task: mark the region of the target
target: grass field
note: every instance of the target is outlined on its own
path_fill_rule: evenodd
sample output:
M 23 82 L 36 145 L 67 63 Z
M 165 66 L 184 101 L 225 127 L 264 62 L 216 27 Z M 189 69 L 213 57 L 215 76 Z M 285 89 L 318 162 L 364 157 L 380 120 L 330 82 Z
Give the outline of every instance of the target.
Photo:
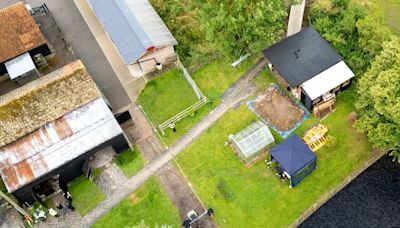
M 80 177 L 72 182 L 69 188 L 69 192 L 71 193 L 73 201 L 73 205 L 79 214 L 83 216 L 94 208 L 101 202 L 106 199 L 105 195 L 97 185 L 93 182 L 83 177 Z
M 148 82 L 138 98 L 138 102 L 144 109 L 155 126 L 157 126 L 193 104 L 197 101 L 197 97 L 180 70 L 176 69 L 173 69 L 165 73 Z
M 135 145 L 134 150 L 128 150 L 118 155 L 118 156 L 115 160 L 115 162 L 118 166 L 128 178 L 132 177 L 134 175 L 140 170 L 144 167 L 145 161 L 137 146 L 136 147 Z
M 394 34 L 399 35 L 400 35 L 400 0 L 376 0 L 376 1 L 384 14 L 386 18 L 387 24 Z
M 198 86 L 205 95 L 211 102 L 196 112 L 195 115 L 189 116 L 185 118 L 176 124 L 176 132 L 174 132 L 170 129 L 166 129 L 163 138 L 167 145 L 171 145 L 181 136 L 194 126 L 214 108 L 220 103 L 222 94 L 240 78 L 255 62 L 255 58 L 250 58 L 242 63 L 236 68 L 231 67 L 230 62 L 220 59 L 215 61 L 201 69 L 192 75 Z M 168 75 L 164 75 L 156 78 L 155 80 L 162 80 L 160 78 L 167 76 L 165 80 L 169 83 L 161 83 L 157 81 L 156 86 L 152 85 L 153 81 L 148 83 L 144 91 L 140 96 L 138 100 L 154 124 L 158 124 L 156 116 L 167 116 L 162 109 L 163 105 L 154 105 L 157 104 L 163 104 L 163 101 L 177 100 L 172 96 L 174 96 L 171 89 L 168 93 L 167 88 L 169 84 L 174 83 L 176 76 Z M 183 110 L 179 104 L 173 104 L 166 112 L 170 115 L 174 115 Z M 189 93 L 183 85 L 174 93 L 184 94 Z M 184 101 L 183 103 L 188 107 L 190 105 Z M 191 93 L 195 94 L 192 90 Z M 178 82 L 182 84 L 184 82 Z M 147 94 L 153 94 L 150 96 Z
M 222 227 L 285 227 L 295 220 L 300 214 L 314 203 L 322 194 L 335 186 L 346 177 L 371 155 L 371 148 L 365 136 L 357 133 L 347 121 L 348 114 L 352 111 L 353 97 L 353 91 L 347 91 L 339 95 L 337 103 L 337 110 L 321 122 L 328 126 L 329 132 L 337 138 L 337 146 L 333 149 L 323 148 L 317 152 L 318 159 L 317 163 L 318 167 L 311 175 L 307 177 L 294 189 L 290 189 L 287 184 L 282 183 L 271 171 L 266 171 L 262 160 L 250 168 L 245 167 L 234 154 L 233 149 L 224 145 L 228 138 L 229 134 L 240 131 L 257 118 L 244 104 L 236 110 L 230 110 L 213 126 L 191 145 L 176 159 L 206 206 L 214 208 L 216 223 Z M 310 117 L 296 132 L 300 135 L 311 125 L 319 121 Z M 257 79 L 257 84 L 261 86 L 269 83 L 271 79 L 262 79 Z M 223 186 L 222 191 L 217 188 L 218 184 Z M 231 197 L 223 197 L 227 191 Z M 283 139 L 277 138 L 278 143 Z M 262 76 L 267 77 L 265 72 Z
M 96 222 L 92 227 L 97 227 L 101 228 L 106 227 L 132 227 L 139 224 L 143 220 L 146 225 L 150 227 L 161 227 L 162 224 L 171 225 L 176 228 L 180 227 L 180 221 L 178 212 L 174 207 L 172 203 L 165 193 L 163 192 L 158 183 L 154 178 L 152 178 L 146 182 L 138 189 L 128 197 L 122 201 L 103 217 Z

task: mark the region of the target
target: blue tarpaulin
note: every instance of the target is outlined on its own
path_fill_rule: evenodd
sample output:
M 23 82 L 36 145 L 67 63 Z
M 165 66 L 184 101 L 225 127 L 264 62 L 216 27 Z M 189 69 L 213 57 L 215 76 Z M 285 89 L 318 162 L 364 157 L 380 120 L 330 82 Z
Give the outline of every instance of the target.
M 312 172 L 316 167 L 316 156 L 310 148 L 295 134 L 279 144 L 274 148 L 270 150 L 270 154 L 274 160 L 278 162 L 282 168 L 290 177 L 292 187 L 296 186 L 299 182 Z
M 255 99 L 247 102 L 247 105 L 249 108 L 251 110 L 265 123 L 271 128 L 275 131 L 285 139 L 298 127 L 310 116 L 310 113 L 309 112 L 302 104 L 291 98 L 290 99 L 302 109 L 304 110 L 305 114 L 303 117 L 293 128 L 286 131 L 280 131 L 265 119 L 257 112 L 253 106 L 253 104 L 255 101 Z M 272 86 L 278 90 L 279 92 L 285 96 L 287 96 L 279 87 L 277 84 L 273 83 L 270 85 Z M 269 108 L 271 107 L 266 107 Z

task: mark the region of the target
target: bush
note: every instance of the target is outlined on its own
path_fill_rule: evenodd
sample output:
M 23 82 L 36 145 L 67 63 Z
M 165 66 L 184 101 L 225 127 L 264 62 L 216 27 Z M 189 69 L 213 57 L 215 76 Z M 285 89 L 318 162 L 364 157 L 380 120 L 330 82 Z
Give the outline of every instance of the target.
M 201 2 L 193 0 L 149 0 L 157 12 L 174 36 L 178 42 L 178 46 L 175 46 L 176 51 L 180 57 L 180 59 L 186 67 L 190 69 L 199 65 L 209 62 L 218 51 L 216 46 L 212 44 L 205 39 L 205 34 L 200 28 L 199 12 L 201 7 Z
M 326 135 L 325 145 L 330 148 L 332 148 L 336 146 L 337 141 L 336 137 L 332 136 L 333 135 L 328 135 L 327 137 Z

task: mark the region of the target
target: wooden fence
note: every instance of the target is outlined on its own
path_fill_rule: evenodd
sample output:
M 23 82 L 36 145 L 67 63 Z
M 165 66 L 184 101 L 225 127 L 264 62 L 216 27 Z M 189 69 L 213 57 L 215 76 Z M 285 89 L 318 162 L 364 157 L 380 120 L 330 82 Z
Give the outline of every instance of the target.
M 165 135 L 164 130 L 167 128 L 173 128 L 175 127 L 175 123 L 178 122 L 187 116 L 192 114 L 196 112 L 195 111 L 199 109 L 207 103 L 208 103 L 208 100 L 201 91 L 184 66 L 179 59 L 178 57 L 175 65 L 182 71 L 184 76 L 189 84 L 192 88 L 196 95 L 199 100 L 195 103 L 189 107 L 174 116 L 160 124 L 158 127 L 161 132 L 162 135 Z
M 204 95 L 201 99 L 191 106 L 187 108 L 181 112 L 171 118 L 159 125 L 159 128 L 163 136 L 164 134 L 164 129 L 174 126 L 175 123 L 181 120 L 187 116 L 194 113 L 195 111 L 199 109 L 206 104 L 207 104 L 208 101 L 206 97 Z
M 197 85 L 188 72 L 178 57 L 175 63 L 175 64 L 183 73 L 183 74 L 187 81 L 190 85 L 195 93 L 198 99 L 201 100 L 204 96 L 200 89 L 199 89 Z
M 363 163 L 363 165 L 353 172 L 345 179 L 341 182 L 335 187 L 329 191 L 325 192 L 312 206 L 305 211 L 289 226 L 290 228 L 295 227 L 297 227 L 302 223 L 316 211 L 331 198 L 345 187 L 363 172 L 369 167 L 382 157 L 387 152 L 377 151 L 376 151 L 374 155 L 368 160 Z

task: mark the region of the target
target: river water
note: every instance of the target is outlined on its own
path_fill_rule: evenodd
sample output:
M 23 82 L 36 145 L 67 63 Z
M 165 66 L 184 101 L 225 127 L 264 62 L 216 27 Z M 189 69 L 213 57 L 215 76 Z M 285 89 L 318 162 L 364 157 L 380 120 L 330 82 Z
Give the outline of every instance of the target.
M 384 156 L 365 171 L 351 183 L 331 199 L 304 222 L 300 227 L 304 228 L 313 227 L 379 227 L 383 228 L 390 227 L 400 227 L 400 164 L 392 162 L 390 157 Z

